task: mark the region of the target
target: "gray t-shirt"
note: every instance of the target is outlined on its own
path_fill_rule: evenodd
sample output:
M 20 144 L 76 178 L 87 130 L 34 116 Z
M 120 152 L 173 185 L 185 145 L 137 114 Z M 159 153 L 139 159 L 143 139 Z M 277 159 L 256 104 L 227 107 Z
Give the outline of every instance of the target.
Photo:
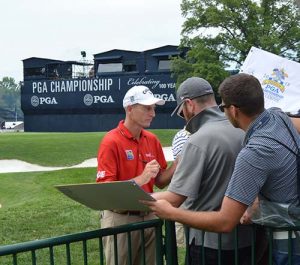
M 214 211 L 220 208 L 225 192 L 233 170 L 236 157 L 241 149 L 244 135 L 242 130 L 234 128 L 216 106 L 203 111 L 191 119 L 186 127 L 192 134 L 185 144 L 181 154 L 180 160 L 168 189 L 170 191 L 185 196 L 189 198 L 189 203 L 185 204 L 185 208 L 195 211 Z M 240 226 L 239 235 L 239 248 L 251 245 L 251 231 L 248 227 Z M 218 233 L 205 232 L 204 241 L 204 246 L 216 249 L 218 248 Z M 222 234 L 222 249 L 234 249 L 234 237 L 233 233 Z M 201 230 L 190 228 L 190 243 L 195 238 L 195 245 L 202 245 L 202 234 Z

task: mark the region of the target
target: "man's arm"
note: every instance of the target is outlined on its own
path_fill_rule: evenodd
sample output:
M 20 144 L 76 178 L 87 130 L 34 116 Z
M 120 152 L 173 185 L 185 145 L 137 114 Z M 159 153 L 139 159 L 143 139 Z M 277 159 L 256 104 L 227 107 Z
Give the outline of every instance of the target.
M 186 199 L 188 197 L 181 195 L 177 194 L 170 191 L 166 191 L 162 192 L 157 192 L 152 194 L 152 197 L 157 200 L 167 200 L 171 205 L 175 207 L 179 207 Z
M 259 206 L 259 201 L 258 197 L 257 197 L 251 206 L 249 206 L 241 218 L 240 223 L 243 224 L 250 224 L 252 223 L 251 218 L 253 214 Z
M 300 118 L 291 118 L 291 120 L 298 132 L 300 135 Z
M 177 208 L 172 206 L 169 202 L 165 200 L 149 201 L 143 201 L 144 204 L 148 205 L 155 214 L 161 218 L 176 221 L 197 229 L 201 229 L 214 232 L 219 232 L 224 233 L 229 232 L 239 223 L 240 219 L 247 208 L 247 205 L 241 203 L 230 198 L 225 196 L 223 200 L 221 208 L 219 211 L 203 212 L 198 212 L 185 210 L 181 208 Z
M 175 171 L 178 161 L 178 159 L 172 162 L 172 163 L 167 169 L 161 170 L 160 174 L 155 178 L 155 184 L 158 188 L 162 189 L 167 186 L 170 182 Z

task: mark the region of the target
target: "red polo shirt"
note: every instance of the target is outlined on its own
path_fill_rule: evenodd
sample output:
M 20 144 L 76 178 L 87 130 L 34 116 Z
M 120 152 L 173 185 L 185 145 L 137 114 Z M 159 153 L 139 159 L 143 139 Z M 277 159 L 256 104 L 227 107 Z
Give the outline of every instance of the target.
M 129 180 L 140 175 L 143 171 L 146 163 L 156 158 L 162 169 L 166 169 L 167 165 L 160 142 L 155 135 L 143 129 L 139 140 L 135 139 L 124 125 L 124 121 L 120 121 L 118 127 L 108 132 L 104 137 L 100 145 L 98 153 L 98 163 L 97 182 L 120 181 Z M 151 193 L 153 192 L 154 178 L 141 187 L 146 191 Z

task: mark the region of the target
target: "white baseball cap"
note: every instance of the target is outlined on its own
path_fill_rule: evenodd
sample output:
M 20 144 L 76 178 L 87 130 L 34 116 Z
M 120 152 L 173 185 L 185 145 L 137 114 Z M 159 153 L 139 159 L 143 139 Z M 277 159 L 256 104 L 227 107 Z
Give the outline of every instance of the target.
M 135 86 L 129 89 L 125 95 L 123 101 L 123 107 L 125 108 L 128 106 L 136 104 L 147 105 L 151 105 L 155 104 L 160 105 L 164 105 L 165 101 L 162 99 L 156 98 L 153 94 L 148 87 L 140 85 L 141 86 Z

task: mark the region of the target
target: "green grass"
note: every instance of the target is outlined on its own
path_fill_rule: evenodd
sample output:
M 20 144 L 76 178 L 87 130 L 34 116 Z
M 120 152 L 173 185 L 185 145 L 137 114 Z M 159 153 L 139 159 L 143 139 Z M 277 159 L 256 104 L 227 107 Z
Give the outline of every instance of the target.
M 90 182 L 94 182 L 96 173 L 95 168 L 87 168 L 85 169 L 71 169 L 47 172 L 40 172 L 0 174 L 1 183 L 0 190 L 0 202 L 3 206 L 0 210 L 0 245 L 10 244 L 20 242 L 28 241 L 56 236 L 99 228 L 99 222 L 98 213 L 70 199 L 57 190 L 54 185 Z
M 99 213 L 84 206 L 70 199 L 58 191 L 54 186 L 63 184 L 95 182 L 96 168 L 75 168 L 46 172 L 8 173 L 0 174 L 0 203 L 2 207 L 0 211 L 0 245 L 5 245 L 59 236 L 67 234 L 88 231 L 100 228 Z M 99 143 L 105 133 L 2 133 L 0 137 L 0 159 L 18 159 L 36 164 L 48 166 L 64 166 L 73 165 L 96 156 Z M 170 146 L 173 137 L 177 130 L 154 130 L 164 146 Z M 98 242 L 91 242 L 89 248 L 90 264 L 95 264 L 94 260 L 99 259 L 96 246 Z M 76 255 L 74 264 L 83 264 L 81 250 L 74 245 Z M 63 264 L 65 250 L 57 249 L 59 259 L 55 264 Z M 24 254 L 20 256 L 21 264 L 27 264 L 29 256 Z M 41 256 L 37 258 L 42 260 L 37 264 L 47 264 Z M 0 260 L 0 264 L 8 264 L 7 260 Z M 179 254 L 182 261 L 183 254 Z
M 82 161 L 96 156 L 100 141 L 105 133 L 4 133 L 0 135 L 0 144 L 1 148 L 0 155 L 0 159 L 17 159 L 36 164 L 47 166 L 68 166 L 80 163 Z
M 0 174 L 1 185 L 0 186 L 0 202 L 3 206 L 0 210 L 0 245 L 5 245 L 60 236 L 73 233 L 88 231 L 100 228 L 99 216 L 99 212 L 90 209 L 70 199 L 57 190 L 54 185 L 65 184 L 91 182 L 95 182 L 96 168 L 86 168 L 84 169 L 70 169 L 47 172 L 37 172 Z M 82 264 L 81 249 L 80 243 L 72 245 L 73 250 L 72 256 L 75 262 L 71 264 Z M 57 264 L 65 264 L 65 251 L 64 247 L 57 247 L 55 256 Z M 18 255 L 19 264 L 29 264 L 30 254 L 26 254 Z M 49 259 L 47 255 L 42 255 L 39 250 L 38 264 L 49 264 Z M 96 244 L 91 242 L 92 246 L 89 254 L 91 260 L 97 259 Z M 11 264 L 8 258 L 0 258 L 0 264 Z
M 96 157 L 100 141 L 104 135 L 104 132 L 90 133 L 4 133 L 0 134 L 0 159 L 17 159 L 44 166 L 69 166 L 77 164 L 87 159 Z M 170 146 L 173 137 L 177 130 L 152 130 L 159 138 L 163 146 Z

